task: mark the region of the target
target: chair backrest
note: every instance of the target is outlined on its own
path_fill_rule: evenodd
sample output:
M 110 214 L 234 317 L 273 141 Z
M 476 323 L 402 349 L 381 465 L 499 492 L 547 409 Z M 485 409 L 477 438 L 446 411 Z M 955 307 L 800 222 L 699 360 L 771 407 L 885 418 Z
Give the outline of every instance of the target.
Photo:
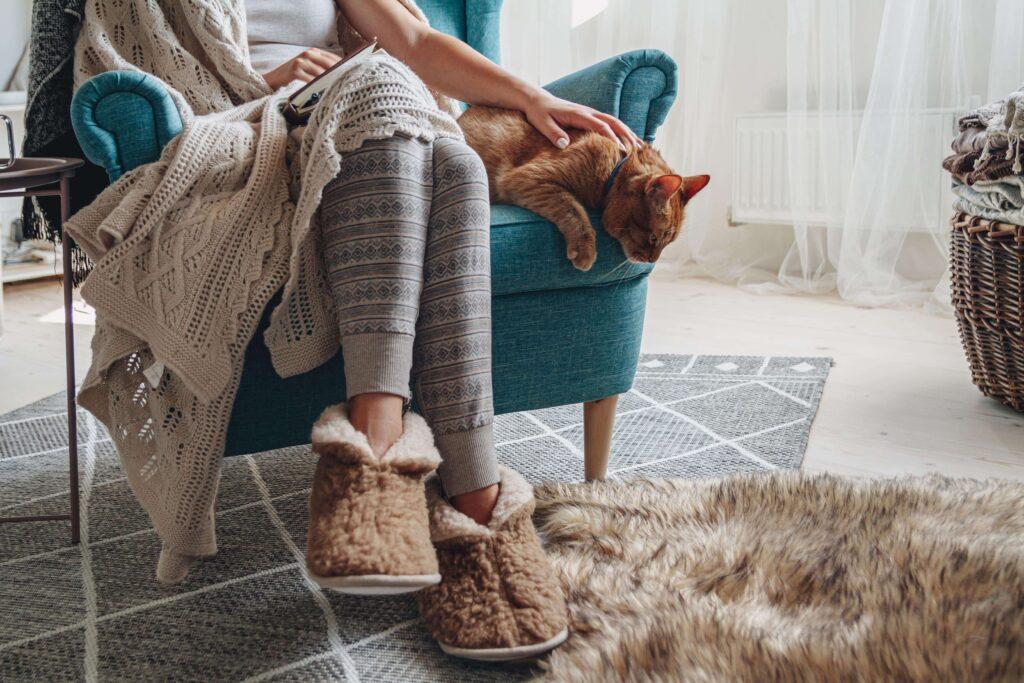
M 427 17 L 432 27 L 449 35 L 459 38 L 496 63 L 500 63 L 500 14 L 503 0 L 418 0 L 418 4 Z

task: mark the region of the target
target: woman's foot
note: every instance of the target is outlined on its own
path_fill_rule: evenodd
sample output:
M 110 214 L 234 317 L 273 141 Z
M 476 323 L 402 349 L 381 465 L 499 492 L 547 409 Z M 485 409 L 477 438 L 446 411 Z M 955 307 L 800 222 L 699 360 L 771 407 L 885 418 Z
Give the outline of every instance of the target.
M 378 457 L 382 457 L 403 433 L 403 409 L 404 399 L 397 395 L 385 393 L 363 393 L 352 397 L 348 404 L 348 418 L 355 429 L 365 435 L 372 451 Z
M 319 455 L 310 498 L 310 514 L 306 558 L 308 575 L 319 585 L 355 594 L 388 594 L 414 591 L 440 582 L 436 554 L 431 544 L 423 480 L 441 462 L 429 428 L 421 417 L 409 411 L 403 418 L 401 435 L 380 457 L 373 452 L 365 435 L 348 419 L 345 406 L 339 405 L 326 409 L 314 426 L 312 434 L 313 451 Z
M 568 614 L 560 584 L 541 546 L 531 519 L 534 506 L 532 487 L 516 473 L 502 466 L 497 500 L 488 513 L 491 520 L 482 525 L 454 507 L 444 496 L 438 479 L 432 476 L 427 482 L 427 497 L 430 514 L 430 533 L 436 550 L 442 579 L 439 584 L 425 589 L 418 594 L 421 609 L 431 633 L 444 651 L 454 656 L 487 661 L 508 661 L 535 657 L 556 647 L 568 637 Z
M 348 418 L 354 428 L 365 435 L 372 451 L 378 457 L 383 456 L 402 434 L 403 400 L 399 395 L 379 393 L 363 393 L 352 397 L 348 404 Z M 450 499 L 455 508 L 478 523 L 485 526 L 490 519 L 491 513 L 498 498 L 499 487 L 496 483 L 484 488 L 454 496 Z
M 494 508 L 499 496 L 500 487 L 498 483 L 483 488 L 451 497 L 451 502 L 454 508 L 477 523 L 485 526 L 489 523 Z

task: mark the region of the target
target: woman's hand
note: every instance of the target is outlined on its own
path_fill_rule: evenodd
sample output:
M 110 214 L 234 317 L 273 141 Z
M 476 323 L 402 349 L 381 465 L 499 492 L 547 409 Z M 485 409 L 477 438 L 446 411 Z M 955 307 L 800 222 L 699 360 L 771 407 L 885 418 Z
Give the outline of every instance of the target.
M 292 59 L 262 76 L 272 90 L 276 90 L 283 86 L 296 80 L 308 83 L 342 59 L 337 55 L 331 52 L 315 48 L 309 48 Z
M 633 133 L 631 129 L 615 117 L 582 105 L 560 99 L 542 90 L 534 97 L 530 98 L 528 102 L 522 109 L 529 122 L 556 146 L 561 149 L 569 145 L 569 137 L 563 128 L 574 128 L 596 132 L 616 142 L 627 151 L 642 144 L 642 140 Z

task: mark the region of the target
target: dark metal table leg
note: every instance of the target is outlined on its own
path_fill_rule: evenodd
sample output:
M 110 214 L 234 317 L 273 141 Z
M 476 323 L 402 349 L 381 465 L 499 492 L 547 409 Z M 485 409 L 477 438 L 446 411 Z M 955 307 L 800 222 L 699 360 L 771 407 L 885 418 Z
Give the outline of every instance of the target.
M 71 540 L 72 544 L 78 544 L 80 540 L 80 508 L 78 454 L 76 385 L 73 316 L 73 293 L 71 243 L 70 237 L 62 229 L 70 211 L 69 176 L 62 176 L 60 183 L 62 263 L 63 271 L 63 295 L 65 326 L 66 376 L 70 492 L 70 506 Z

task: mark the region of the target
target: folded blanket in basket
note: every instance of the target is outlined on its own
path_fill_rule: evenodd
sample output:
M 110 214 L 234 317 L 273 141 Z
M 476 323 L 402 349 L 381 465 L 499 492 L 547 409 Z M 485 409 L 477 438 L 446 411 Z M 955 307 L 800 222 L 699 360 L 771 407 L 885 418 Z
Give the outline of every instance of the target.
M 1006 159 L 1007 146 L 1006 141 L 1001 139 L 989 142 L 989 155 L 982 160 L 982 154 L 988 141 L 985 127 L 968 127 L 960 132 L 951 145 L 953 154 L 945 158 L 942 164 L 944 168 L 961 182 L 971 185 L 980 181 L 990 181 L 1013 175 L 1014 159 Z
M 988 219 L 1018 225 L 1024 225 L 1024 177 L 1017 175 L 1009 175 L 997 180 L 983 180 L 970 185 L 955 180 L 952 188 L 955 196 L 954 205 L 955 210 Z
M 1001 100 L 986 104 L 961 117 L 958 123 L 961 133 L 952 145 L 954 154 L 944 160 L 943 167 L 964 183 L 972 184 L 980 180 L 996 180 L 1006 176 L 1020 174 L 1024 169 L 1024 153 L 1021 143 L 1024 138 L 1024 86 Z

